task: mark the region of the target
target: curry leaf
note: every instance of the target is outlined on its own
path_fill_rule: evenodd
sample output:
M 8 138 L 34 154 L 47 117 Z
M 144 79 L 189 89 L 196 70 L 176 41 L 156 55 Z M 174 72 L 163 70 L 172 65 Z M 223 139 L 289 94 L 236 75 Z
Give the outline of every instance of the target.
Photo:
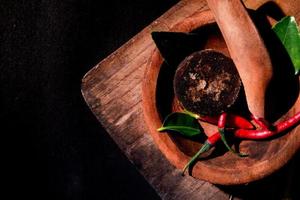
M 161 128 L 157 129 L 159 131 L 164 131 L 169 130 L 178 132 L 185 136 L 190 137 L 200 134 L 201 132 L 199 124 L 196 119 L 189 115 L 184 113 L 174 112 L 167 116 L 163 123 L 163 124 Z
M 299 30 L 297 26 L 297 22 L 293 16 L 286 16 L 277 23 L 273 28 L 274 31 L 278 37 L 281 41 L 290 57 L 295 69 L 295 74 L 298 74 L 300 70 L 300 34 Z

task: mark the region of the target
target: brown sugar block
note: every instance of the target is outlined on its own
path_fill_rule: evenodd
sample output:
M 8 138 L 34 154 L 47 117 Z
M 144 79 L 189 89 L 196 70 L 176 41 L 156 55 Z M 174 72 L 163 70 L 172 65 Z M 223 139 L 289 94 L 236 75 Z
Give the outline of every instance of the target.
M 202 115 L 211 115 L 209 116 L 217 115 L 225 111 L 234 104 L 238 96 L 242 84 L 236 68 L 233 62 L 230 58 L 219 52 L 209 49 L 196 52 L 185 58 L 180 64 L 175 74 L 174 81 L 174 88 L 176 96 L 184 108 L 192 112 Z

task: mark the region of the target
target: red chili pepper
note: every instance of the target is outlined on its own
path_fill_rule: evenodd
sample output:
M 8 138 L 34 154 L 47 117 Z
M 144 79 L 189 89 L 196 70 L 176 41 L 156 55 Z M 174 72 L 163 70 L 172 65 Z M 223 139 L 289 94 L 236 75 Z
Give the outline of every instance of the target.
M 232 128 L 252 129 L 254 128 L 253 124 L 243 117 L 242 117 L 238 115 L 232 114 L 227 114 L 226 121 L 226 126 Z M 219 116 L 214 117 L 208 116 L 200 116 L 200 120 L 213 124 L 217 125 L 219 118 Z
M 227 113 L 222 113 L 219 117 L 218 124 L 218 128 L 219 130 L 222 129 L 224 130 L 227 119 Z
M 212 146 L 214 146 L 218 140 L 219 141 L 221 138 L 221 134 L 220 136 L 219 132 L 217 132 L 215 133 L 209 137 L 207 138 L 206 142 L 210 144 Z
M 192 165 L 201 154 L 207 151 L 213 146 L 221 139 L 223 139 L 223 141 L 227 148 L 234 153 L 239 155 L 241 156 L 245 156 L 244 154 L 240 154 L 236 153 L 233 149 L 230 148 L 226 141 L 224 137 L 224 131 L 226 122 L 227 124 L 227 119 L 228 115 L 226 113 L 222 113 L 219 118 L 220 119 L 215 122 L 217 122 L 219 131 L 215 133 L 209 137 L 207 139 L 204 143 L 200 149 L 189 161 L 185 166 L 183 169 L 182 174 L 183 176 L 185 172 L 191 165 Z M 245 119 L 241 117 L 234 117 L 234 115 L 231 115 L 234 122 L 238 122 L 240 121 L 236 119 L 241 119 L 242 125 L 241 124 L 237 124 L 237 125 L 250 128 L 253 128 L 253 125 Z M 214 118 L 206 117 L 205 119 L 210 121 L 211 123 Z
M 261 118 L 257 117 L 252 114 L 251 113 L 250 117 L 253 121 L 263 129 L 269 129 L 270 127 L 269 123 L 263 118 Z
M 249 139 L 259 140 L 257 139 L 265 139 L 273 136 L 287 130 L 288 129 L 296 125 L 300 122 L 300 112 L 298 112 L 292 117 L 282 122 L 280 122 L 271 130 L 267 129 L 257 130 L 251 130 L 239 129 L 235 131 L 234 135 L 240 138 Z

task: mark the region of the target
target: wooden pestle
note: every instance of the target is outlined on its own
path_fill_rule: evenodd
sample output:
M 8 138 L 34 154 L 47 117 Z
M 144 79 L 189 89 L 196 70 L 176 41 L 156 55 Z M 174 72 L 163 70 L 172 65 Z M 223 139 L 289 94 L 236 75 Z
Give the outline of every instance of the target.
M 265 93 L 272 76 L 272 64 L 268 52 L 262 39 L 259 34 L 244 5 L 240 0 L 207 0 L 208 5 L 213 13 L 216 21 L 221 31 L 227 45 L 230 54 L 236 66 L 244 86 L 249 111 L 255 116 L 261 118 L 265 118 Z

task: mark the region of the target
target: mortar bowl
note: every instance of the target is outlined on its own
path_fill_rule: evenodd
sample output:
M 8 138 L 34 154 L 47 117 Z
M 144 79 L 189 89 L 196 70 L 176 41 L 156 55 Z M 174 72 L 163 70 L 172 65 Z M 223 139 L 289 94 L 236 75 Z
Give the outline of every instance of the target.
M 235 185 L 248 183 L 266 177 L 279 169 L 287 163 L 299 149 L 300 145 L 300 127 L 299 125 L 275 138 L 261 141 L 244 140 L 239 141 L 232 137 L 233 145 L 241 152 L 249 154 L 249 157 L 239 157 L 229 151 L 228 153 L 221 143 L 218 143 L 215 148 L 203 155 L 190 170 L 190 176 L 216 184 L 225 185 Z M 161 127 L 163 121 L 167 114 L 178 110 L 174 97 L 173 86 L 173 79 L 176 68 L 170 68 L 165 65 L 162 57 L 158 49 L 155 49 L 149 59 L 146 69 L 143 82 L 142 95 L 144 117 L 152 137 L 155 143 L 162 153 L 169 161 L 172 165 L 181 170 L 189 160 L 200 148 L 204 141 L 205 135 L 195 140 L 191 140 L 170 132 L 166 133 L 157 132 L 157 128 Z M 199 50 L 206 49 L 211 49 L 219 51 L 230 57 L 226 44 L 218 28 L 210 11 L 196 13 L 172 27 L 170 31 L 177 32 L 190 32 L 197 29 L 204 34 L 203 41 L 199 46 Z M 285 120 L 300 111 L 300 105 L 299 88 L 298 94 L 290 107 L 276 119 L 276 122 Z M 201 122 L 203 128 L 206 135 L 210 135 L 215 132 L 216 127 L 207 123 Z M 297 81 L 299 85 L 299 79 Z

